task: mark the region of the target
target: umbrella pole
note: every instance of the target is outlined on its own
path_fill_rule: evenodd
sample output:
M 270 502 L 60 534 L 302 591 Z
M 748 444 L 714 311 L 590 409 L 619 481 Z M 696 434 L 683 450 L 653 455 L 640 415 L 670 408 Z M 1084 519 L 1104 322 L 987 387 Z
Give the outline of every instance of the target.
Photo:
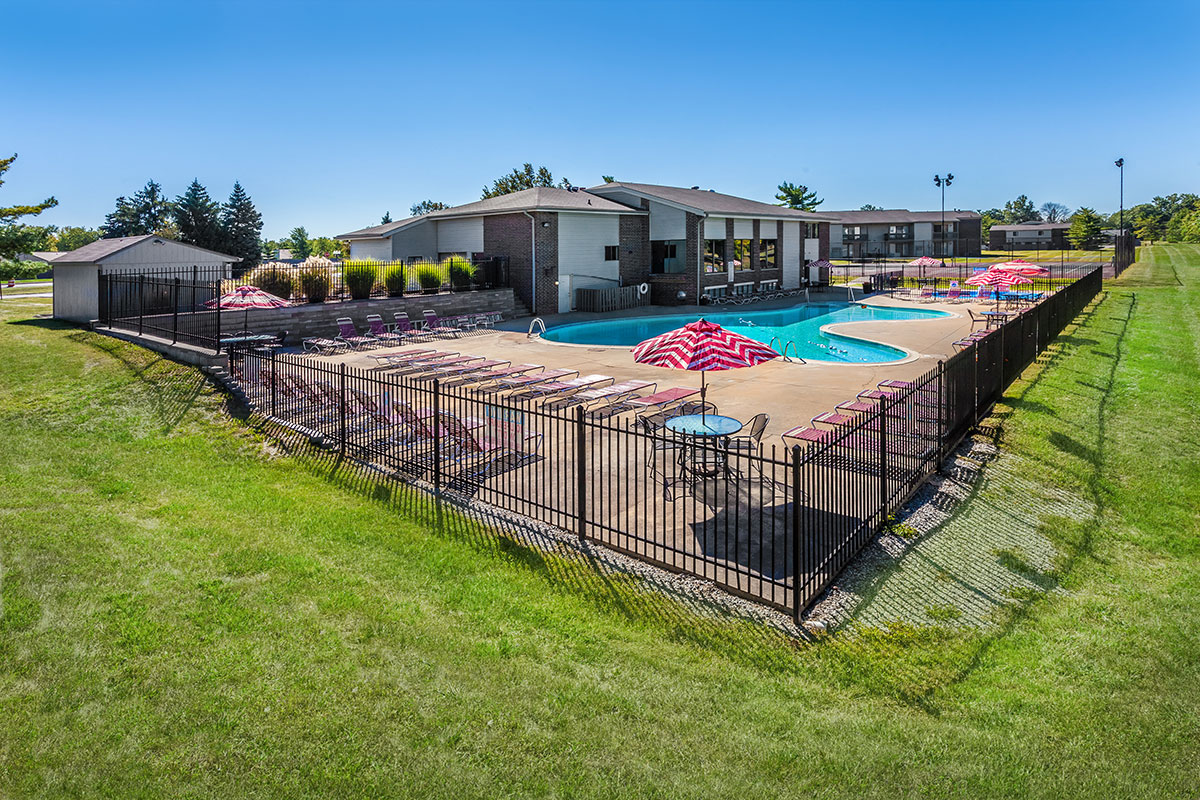
M 706 418 L 706 371 L 702 370 L 702 387 L 701 391 L 702 413 L 702 426 L 706 425 L 705 416 Z

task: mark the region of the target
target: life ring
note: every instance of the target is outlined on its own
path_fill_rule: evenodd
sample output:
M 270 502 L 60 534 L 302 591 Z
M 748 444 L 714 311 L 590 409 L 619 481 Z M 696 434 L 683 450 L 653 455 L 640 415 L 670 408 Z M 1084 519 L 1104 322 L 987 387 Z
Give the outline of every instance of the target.
M 649 283 L 643 282 L 638 286 L 638 290 L 640 295 L 645 295 L 650 290 Z

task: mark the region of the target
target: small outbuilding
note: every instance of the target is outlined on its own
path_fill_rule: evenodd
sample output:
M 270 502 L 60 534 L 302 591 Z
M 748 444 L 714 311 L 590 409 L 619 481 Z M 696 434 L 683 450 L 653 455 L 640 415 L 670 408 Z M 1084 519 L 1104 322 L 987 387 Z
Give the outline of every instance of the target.
M 242 260 L 238 257 L 216 252 L 156 235 L 143 235 L 97 240 L 76 250 L 60 254 L 53 262 L 53 314 L 55 318 L 75 322 L 87 322 L 97 319 L 99 314 L 99 278 L 100 274 L 141 273 L 170 270 L 181 271 L 191 268 L 210 276 L 216 272 L 230 277 L 233 264 Z

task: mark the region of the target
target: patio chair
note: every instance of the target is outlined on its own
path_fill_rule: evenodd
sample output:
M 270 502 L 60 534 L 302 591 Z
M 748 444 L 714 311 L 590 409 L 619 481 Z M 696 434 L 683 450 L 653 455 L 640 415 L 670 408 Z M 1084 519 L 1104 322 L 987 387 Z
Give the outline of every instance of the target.
M 654 413 L 681 402 L 689 397 L 699 394 L 700 390 L 688 388 L 675 387 L 657 392 L 646 396 L 630 399 L 628 402 L 632 410 L 643 413 Z
M 477 390 L 482 393 L 495 393 L 509 391 L 518 392 L 541 383 L 563 379 L 573 375 L 578 375 L 578 371 L 569 369 L 551 369 L 533 373 L 529 373 L 501 378 L 495 381 L 489 386 L 481 387 Z
M 347 352 L 350 348 L 348 343 L 339 339 L 332 339 L 320 337 L 310 337 L 302 339 L 302 350 L 305 354 L 316 355 L 326 355 L 343 352 Z
M 420 349 L 372 356 L 377 362 L 377 369 L 383 369 L 394 366 L 401 366 L 416 358 L 423 356 L 427 356 L 436 352 L 434 349 Z
M 734 436 L 729 439 L 728 449 L 733 452 L 757 453 L 760 447 L 762 438 L 770 419 L 769 415 L 762 413 L 758 413 L 745 425 L 744 432 Z
M 456 337 L 460 335 L 461 331 L 457 328 L 445 324 L 443 320 L 432 310 L 427 309 L 422 312 L 424 320 L 424 326 L 423 331 L 431 334 Z
M 406 343 L 406 337 L 400 333 L 394 332 L 390 332 L 386 329 L 381 316 L 377 314 L 370 314 L 366 319 L 369 331 L 369 335 L 384 344 L 400 345 Z
M 343 317 L 336 320 L 339 332 L 336 338 L 345 343 L 350 349 L 355 350 L 362 349 L 369 346 L 373 346 L 377 342 L 372 337 L 360 335 L 357 331 L 351 318 L 349 317 Z
M 971 321 L 972 329 L 974 328 L 976 324 L 980 324 L 987 325 L 987 319 L 981 315 L 977 315 L 972 309 L 967 309 L 969 317 Z

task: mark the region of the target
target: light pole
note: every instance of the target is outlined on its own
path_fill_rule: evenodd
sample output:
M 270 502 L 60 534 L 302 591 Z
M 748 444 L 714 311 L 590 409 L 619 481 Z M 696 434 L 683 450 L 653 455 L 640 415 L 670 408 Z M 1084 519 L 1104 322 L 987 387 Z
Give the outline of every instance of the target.
M 1118 236 L 1116 242 L 1116 250 L 1118 261 L 1121 258 L 1120 251 L 1124 241 L 1123 212 L 1123 172 L 1124 160 L 1122 156 L 1114 162 L 1119 169 L 1120 176 L 1119 211 L 1119 219 Z
M 936 174 L 934 179 L 935 185 L 941 189 L 941 237 L 942 247 L 940 250 L 940 258 L 945 259 L 945 189 L 950 186 L 954 177 L 952 173 L 947 173 L 947 175 L 943 178 Z

